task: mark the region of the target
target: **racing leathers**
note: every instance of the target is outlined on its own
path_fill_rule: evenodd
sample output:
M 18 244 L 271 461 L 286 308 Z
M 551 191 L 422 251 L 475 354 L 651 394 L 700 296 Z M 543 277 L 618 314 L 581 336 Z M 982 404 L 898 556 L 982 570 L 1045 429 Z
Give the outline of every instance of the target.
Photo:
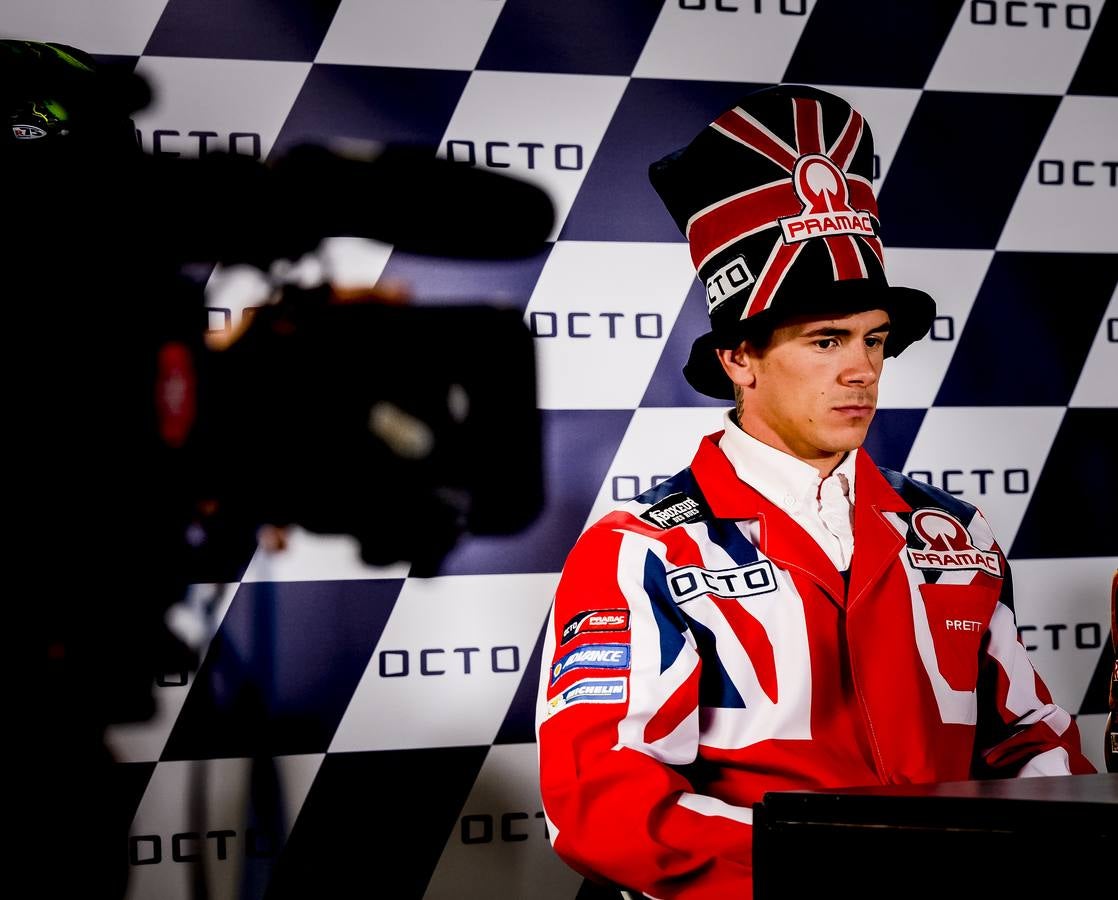
M 1094 772 L 1081 750 L 1076 723 L 1052 699 L 1017 637 L 1009 569 L 985 519 L 974 507 L 934 487 L 876 467 L 864 449 L 857 452 L 853 558 L 845 575 L 787 513 L 741 480 L 712 435 L 704 439 L 690 467 L 599 520 L 584 533 L 567 558 L 546 632 L 537 718 L 542 799 L 553 847 L 567 863 L 587 876 L 660 898 L 748 898 L 752 892 L 751 809 L 767 791 Z

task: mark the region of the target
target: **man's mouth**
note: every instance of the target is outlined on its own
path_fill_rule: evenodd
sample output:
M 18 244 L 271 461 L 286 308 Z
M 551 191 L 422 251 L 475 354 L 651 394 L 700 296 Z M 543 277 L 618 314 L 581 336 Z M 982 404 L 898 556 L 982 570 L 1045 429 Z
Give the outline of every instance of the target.
M 851 418 L 858 418 L 872 415 L 876 409 L 873 405 L 863 404 L 848 404 L 834 407 L 833 410 L 843 416 Z

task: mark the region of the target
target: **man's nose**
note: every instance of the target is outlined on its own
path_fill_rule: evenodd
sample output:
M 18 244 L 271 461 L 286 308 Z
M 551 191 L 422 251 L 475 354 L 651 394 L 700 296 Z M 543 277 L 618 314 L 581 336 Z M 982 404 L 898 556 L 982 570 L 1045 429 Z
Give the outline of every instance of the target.
M 845 364 L 840 377 L 843 383 L 868 386 L 877 382 L 879 376 L 878 361 L 875 352 L 860 342 L 851 342 L 844 360 Z

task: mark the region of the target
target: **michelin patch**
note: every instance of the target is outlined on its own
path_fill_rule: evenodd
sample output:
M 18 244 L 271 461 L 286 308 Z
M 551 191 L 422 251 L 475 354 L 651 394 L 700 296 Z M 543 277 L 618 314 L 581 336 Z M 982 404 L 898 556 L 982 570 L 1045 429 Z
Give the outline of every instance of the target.
M 548 701 L 548 716 L 552 715 L 569 706 L 579 703 L 623 703 L 627 697 L 627 684 L 625 678 L 584 678 L 573 684 Z
M 552 667 L 551 684 L 555 684 L 561 677 L 570 671 L 581 668 L 608 669 L 629 669 L 631 662 L 631 649 L 629 644 L 591 644 L 571 651 L 554 663 Z
M 651 506 L 640 514 L 640 518 L 653 525 L 665 529 L 695 521 L 711 518 L 710 512 L 706 504 L 702 499 L 689 496 L 680 491 L 669 495 Z

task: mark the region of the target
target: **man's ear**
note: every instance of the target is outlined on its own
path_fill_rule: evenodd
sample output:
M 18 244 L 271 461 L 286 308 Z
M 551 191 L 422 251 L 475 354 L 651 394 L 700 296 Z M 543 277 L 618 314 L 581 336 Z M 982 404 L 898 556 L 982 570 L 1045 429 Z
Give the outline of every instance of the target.
M 750 354 L 747 342 L 743 342 L 734 348 L 716 348 L 716 353 L 726 375 L 734 384 L 744 388 L 751 387 L 756 381 L 755 357 Z

